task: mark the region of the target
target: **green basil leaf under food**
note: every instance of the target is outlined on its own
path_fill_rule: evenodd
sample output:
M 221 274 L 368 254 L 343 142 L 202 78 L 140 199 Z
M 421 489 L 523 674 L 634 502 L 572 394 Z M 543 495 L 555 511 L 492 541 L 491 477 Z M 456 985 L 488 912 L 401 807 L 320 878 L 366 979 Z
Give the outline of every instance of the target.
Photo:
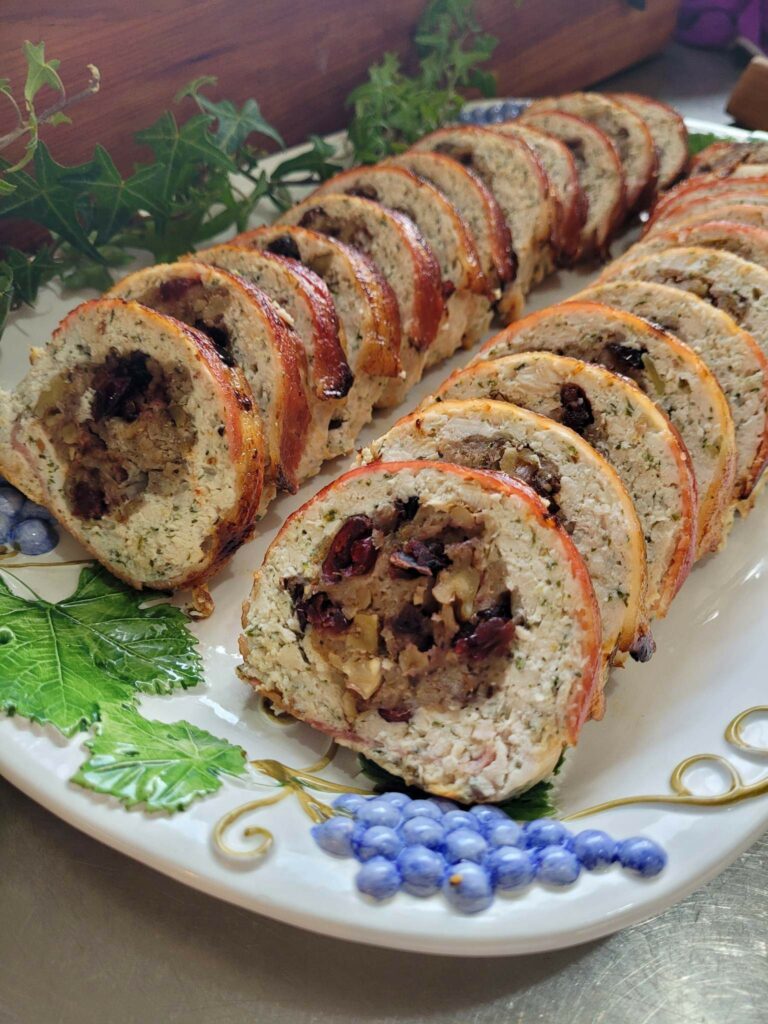
M 511 818 L 518 821 L 525 821 L 557 815 L 557 810 L 552 798 L 554 785 L 551 779 L 542 781 L 523 794 L 495 804 Z M 382 793 L 390 791 L 403 792 L 414 799 L 428 799 L 430 794 L 421 790 L 417 787 L 407 785 L 403 779 L 390 773 L 362 755 L 358 755 L 361 772 L 374 784 L 374 791 Z M 561 757 L 552 774 L 558 774 L 563 762 Z

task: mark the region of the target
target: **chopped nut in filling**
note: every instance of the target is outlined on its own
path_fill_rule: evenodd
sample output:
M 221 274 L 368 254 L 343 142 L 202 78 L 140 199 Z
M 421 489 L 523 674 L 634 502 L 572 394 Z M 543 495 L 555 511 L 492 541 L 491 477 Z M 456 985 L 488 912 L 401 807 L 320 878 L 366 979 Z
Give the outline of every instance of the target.
M 352 715 L 373 709 L 389 722 L 407 722 L 416 707 L 457 708 L 490 694 L 514 650 L 517 629 L 526 625 L 516 592 L 507 587 L 500 558 L 495 558 L 483 517 L 457 505 L 444 511 L 420 505 L 416 497 L 378 511 L 374 516 L 354 515 L 344 521 L 329 544 L 317 580 L 294 577 L 282 581 L 292 600 L 299 626 L 318 655 L 334 668 L 346 691 L 345 706 Z
M 166 367 L 138 350 L 122 355 L 113 350 L 101 364 L 71 368 L 54 379 L 40 396 L 35 411 L 63 464 L 67 465 L 65 495 L 74 516 L 89 520 L 112 516 L 122 520 L 132 514 L 146 493 L 170 493 L 179 486 L 187 455 L 195 441 L 195 428 L 184 406 L 192 388 L 187 371 L 180 366 Z

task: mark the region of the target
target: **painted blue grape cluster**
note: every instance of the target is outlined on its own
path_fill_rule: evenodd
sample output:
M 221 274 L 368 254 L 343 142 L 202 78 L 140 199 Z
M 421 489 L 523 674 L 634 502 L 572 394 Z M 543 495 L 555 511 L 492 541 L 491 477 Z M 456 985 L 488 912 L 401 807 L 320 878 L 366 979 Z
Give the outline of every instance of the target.
M 516 100 L 506 100 L 464 108 L 459 115 L 459 122 L 466 124 L 477 124 L 481 125 L 498 123 L 516 118 L 528 105 L 526 101 Z
M 641 836 L 617 841 L 604 832 L 592 829 L 574 833 L 554 819 L 538 819 L 519 826 L 497 807 L 479 805 L 465 811 L 450 801 L 435 798 L 413 799 L 403 793 L 392 792 L 373 797 L 344 793 L 333 802 L 336 815 L 311 829 L 316 842 L 325 852 L 339 857 L 354 858 L 362 864 L 355 881 L 361 893 L 378 900 L 388 899 L 401 890 L 423 898 L 442 892 L 454 909 L 470 915 L 489 908 L 496 893 L 521 890 L 535 881 L 550 886 L 570 886 L 584 870 L 593 871 L 615 864 L 645 878 L 656 876 L 666 866 L 666 854 L 658 844 Z
M 45 554 L 55 548 L 59 539 L 55 523 L 47 509 L 31 501 L 0 477 L 0 548 L 8 548 L 15 549 L 27 556 L 35 556 Z

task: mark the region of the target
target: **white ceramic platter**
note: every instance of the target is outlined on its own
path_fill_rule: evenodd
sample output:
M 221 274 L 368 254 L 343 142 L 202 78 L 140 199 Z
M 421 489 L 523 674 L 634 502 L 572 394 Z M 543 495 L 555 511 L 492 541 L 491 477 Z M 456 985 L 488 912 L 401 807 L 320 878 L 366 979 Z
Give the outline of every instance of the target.
M 266 858 L 234 862 L 218 853 L 211 836 L 221 816 L 249 800 L 268 794 L 275 781 L 256 772 L 241 782 L 227 781 L 217 794 L 170 818 L 128 811 L 67 782 L 84 757 L 81 738 L 69 742 L 18 717 L 0 720 L 0 771 L 21 790 L 65 820 L 107 844 L 191 886 L 271 917 L 328 935 L 399 949 L 470 956 L 522 953 L 567 946 L 607 934 L 657 913 L 723 870 L 768 827 L 768 795 L 714 808 L 657 803 L 633 804 L 586 817 L 582 824 L 602 828 L 619 838 L 642 833 L 661 843 L 670 855 L 667 869 L 653 880 L 641 880 L 622 871 L 583 875 L 572 888 L 554 891 L 538 886 L 513 899 L 498 898 L 490 909 L 471 918 L 454 913 L 440 897 L 421 901 L 402 893 L 381 906 L 363 899 L 353 887 L 356 862 L 336 860 L 319 851 L 310 835 L 310 822 L 294 796 L 254 813 L 246 823 L 268 827 L 275 839 Z M 703 753 L 725 756 L 747 786 L 768 776 L 768 713 L 754 714 L 745 725 L 744 737 L 763 754 L 737 749 L 724 736 L 727 725 L 740 711 L 768 703 L 768 499 L 764 493 L 750 519 L 737 522 L 724 552 L 697 565 L 666 620 L 654 626 L 658 650 L 651 662 L 613 673 L 605 721 L 588 724 L 561 774 L 557 802 L 563 816 L 623 796 L 670 793 L 670 773 L 684 758 Z M 352 463 L 347 459 L 331 464 L 295 497 L 282 496 L 262 522 L 258 538 L 243 548 L 214 583 L 215 614 L 194 627 L 204 656 L 206 684 L 191 693 L 143 700 L 142 708 L 150 717 L 191 722 L 243 746 L 251 758 L 272 758 L 299 769 L 319 760 L 327 746 L 326 738 L 302 725 L 277 725 L 235 673 L 240 607 L 249 590 L 251 575 L 284 517 Z M 34 311 L 19 315 L 0 342 L 0 384 L 12 385 L 25 373 L 28 345 L 44 343 L 61 317 L 79 300 L 48 290 Z M 564 298 L 589 283 L 589 273 L 560 273 L 538 288 L 528 304 L 531 311 Z M 697 795 L 721 792 L 730 784 L 722 764 L 699 762 L 686 775 L 686 782 Z M 60 599 L 74 588 L 77 569 L 37 570 L 26 577 L 49 599 Z M 355 757 L 342 751 L 322 776 L 343 783 L 362 785 Z M 432 371 L 410 397 L 411 408 L 467 356 L 463 355 Z M 361 441 L 375 437 L 405 411 L 405 407 L 369 426 Z M 48 560 L 78 558 L 75 542 L 65 538 Z M 719 127 L 697 122 L 693 129 L 723 132 Z

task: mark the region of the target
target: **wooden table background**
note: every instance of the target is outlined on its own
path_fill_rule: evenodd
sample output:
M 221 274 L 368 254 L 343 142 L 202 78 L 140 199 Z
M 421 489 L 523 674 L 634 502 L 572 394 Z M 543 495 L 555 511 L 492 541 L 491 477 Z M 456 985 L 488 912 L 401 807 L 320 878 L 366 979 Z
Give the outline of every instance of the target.
M 97 64 L 102 73 L 102 91 L 73 110 L 75 124 L 47 131 L 59 160 L 87 160 L 96 141 L 103 143 L 125 170 L 139 154 L 131 139 L 132 131 L 150 124 L 189 80 L 205 73 L 219 76 L 217 95 L 239 101 L 253 95 L 290 144 L 302 140 L 309 132 L 324 133 L 344 127 L 350 117 L 343 100 L 387 49 L 398 51 L 407 63 L 414 59 L 411 37 L 426 0 L 65 0 L 0 0 L 0 75 L 18 84 L 23 73 L 22 41 L 45 41 L 47 56 L 62 58 L 61 72 L 70 93 L 85 85 L 87 63 Z M 500 40 L 492 62 L 500 95 L 534 95 L 588 85 L 661 49 L 673 29 L 678 0 L 648 0 L 644 12 L 634 8 L 625 0 L 476 0 L 476 9 L 484 28 Z M 0 104 L 0 132 L 10 125 Z

